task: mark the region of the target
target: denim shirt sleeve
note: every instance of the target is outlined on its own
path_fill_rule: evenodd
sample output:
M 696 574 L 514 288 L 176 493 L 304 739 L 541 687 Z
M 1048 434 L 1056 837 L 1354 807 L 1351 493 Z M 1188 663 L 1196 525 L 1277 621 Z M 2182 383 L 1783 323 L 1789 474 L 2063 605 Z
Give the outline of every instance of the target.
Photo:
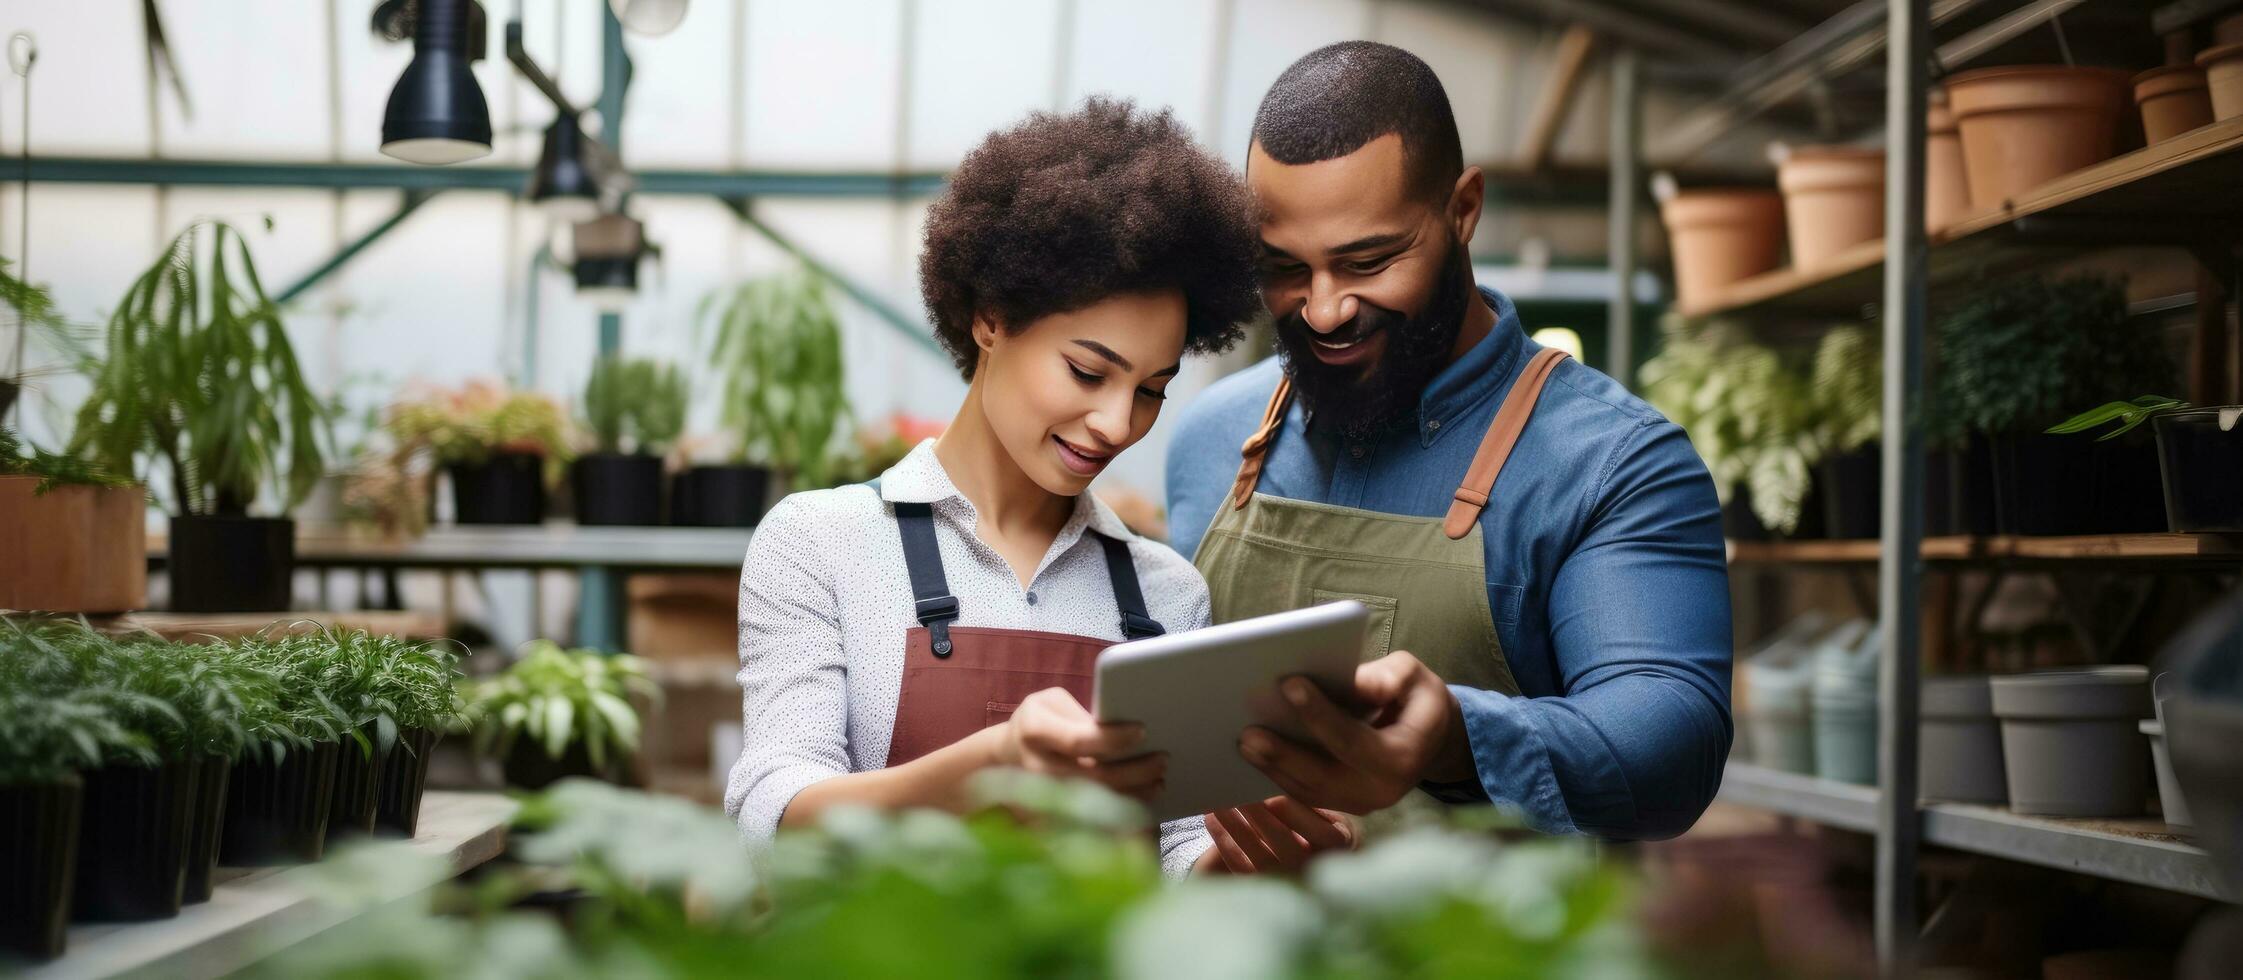
M 1729 697 L 1732 645 L 1726 562 L 1713 483 L 1679 426 L 1648 416 L 1618 445 L 1590 499 L 1585 532 L 1556 569 L 1548 592 L 1548 623 L 1562 697 L 1526 698 L 1454 685 L 1485 798 L 1519 809 L 1535 829 L 1550 833 L 1583 833 L 1614 839 L 1661 839 L 1691 827 L 1717 791 L 1732 737 Z M 1477 796 L 1471 786 L 1427 786 L 1443 799 Z

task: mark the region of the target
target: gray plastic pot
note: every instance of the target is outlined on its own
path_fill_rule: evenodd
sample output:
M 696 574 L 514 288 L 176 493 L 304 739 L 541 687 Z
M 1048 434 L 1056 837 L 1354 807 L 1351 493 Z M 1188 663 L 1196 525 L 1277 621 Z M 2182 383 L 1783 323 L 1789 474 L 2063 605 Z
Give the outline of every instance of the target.
M 1751 695 L 1744 718 L 1752 760 L 1761 766 L 1785 771 L 1811 775 L 1816 771 L 1813 731 L 1809 723 L 1809 682 L 1807 673 L 1797 668 L 1750 665 L 1748 669 Z
M 1994 714 L 1989 678 L 1982 675 L 1927 678 L 1923 683 L 1920 706 L 1922 724 L 1919 742 L 1920 795 L 1927 799 L 2001 805 L 2008 800 L 2001 733 Z
M 1992 708 L 2000 720 L 2007 785 L 2012 809 L 2020 813 L 2080 817 L 2131 816 L 2141 814 L 2149 792 L 2150 757 L 2138 723 L 2153 714 L 2147 668 L 2128 665 L 2049 671 L 1992 678 Z
M 2193 823 L 2175 776 L 2167 750 L 2162 722 L 2154 720 L 2138 722 L 2140 731 L 2149 738 L 2152 750 L 2155 778 L 2164 819 L 2169 828 L 2179 832 L 2188 833 L 2193 831 Z
M 1816 773 L 1820 778 L 1864 785 L 1875 785 L 1877 773 L 1877 718 L 1876 677 L 1872 660 L 1866 673 L 1852 663 L 1828 662 L 1815 671 L 1812 700 Z

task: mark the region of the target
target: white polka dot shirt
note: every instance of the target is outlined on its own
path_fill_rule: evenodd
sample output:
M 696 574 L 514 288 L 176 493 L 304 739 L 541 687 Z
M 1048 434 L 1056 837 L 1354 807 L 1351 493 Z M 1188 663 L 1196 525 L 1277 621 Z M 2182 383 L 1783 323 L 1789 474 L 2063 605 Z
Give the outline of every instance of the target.
M 883 502 L 929 502 L 948 585 L 962 606 L 958 626 L 1051 631 L 1120 641 L 1120 621 L 1101 547 L 1086 530 L 1128 542 L 1150 615 L 1172 634 L 1209 625 L 1211 610 L 1207 586 L 1189 562 L 1167 546 L 1137 536 L 1090 494 L 1083 494 L 1025 590 L 1004 558 L 976 536 L 977 513 L 944 472 L 929 440 L 882 476 L 878 493 L 866 485 L 790 494 L 761 521 L 746 553 L 739 596 L 739 682 L 743 691 L 743 751 L 729 775 L 725 807 L 751 838 L 772 836 L 787 805 L 804 787 L 829 777 L 885 767 L 899 697 L 905 631 L 919 625 L 897 526 Z M 1199 817 L 1164 823 L 1159 836 L 1163 867 L 1171 876 L 1182 876 L 1210 843 Z

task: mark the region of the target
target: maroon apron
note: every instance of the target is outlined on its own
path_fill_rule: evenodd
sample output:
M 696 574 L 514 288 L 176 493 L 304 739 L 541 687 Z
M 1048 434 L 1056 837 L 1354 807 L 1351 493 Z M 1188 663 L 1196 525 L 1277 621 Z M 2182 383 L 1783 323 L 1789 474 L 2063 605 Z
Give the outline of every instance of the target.
M 886 766 L 904 764 L 1007 719 L 1029 694 L 1052 687 L 1064 688 L 1086 707 L 1090 704 L 1096 658 L 1116 641 L 1064 633 L 951 625 L 960 617 L 959 601 L 950 593 L 942 565 L 929 503 L 893 503 L 920 625 L 907 630 L 900 694 Z M 1125 638 L 1133 640 L 1162 634 L 1165 630 L 1147 614 L 1140 586 L 1126 543 L 1091 531 L 1102 545 Z

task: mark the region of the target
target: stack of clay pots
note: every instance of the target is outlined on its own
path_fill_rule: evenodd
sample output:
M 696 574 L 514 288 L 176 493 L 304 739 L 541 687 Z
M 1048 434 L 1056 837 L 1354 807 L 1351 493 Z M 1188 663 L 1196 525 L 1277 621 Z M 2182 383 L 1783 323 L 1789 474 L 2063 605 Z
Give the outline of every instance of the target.
M 2214 119 L 2205 70 L 2192 63 L 2152 69 L 2135 76 L 2132 86 L 2142 119 L 2146 142 L 2155 144 L 2211 123 Z
M 1971 201 L 1978 209 L 2002 208 L 2024 193 L 2064 175 L 2105 160 L 2115 153 L 2130 77 L 2110 69 L 2064 66 L 2005 66 L 1962 72 L 1945 83 L 1962 142 Z

